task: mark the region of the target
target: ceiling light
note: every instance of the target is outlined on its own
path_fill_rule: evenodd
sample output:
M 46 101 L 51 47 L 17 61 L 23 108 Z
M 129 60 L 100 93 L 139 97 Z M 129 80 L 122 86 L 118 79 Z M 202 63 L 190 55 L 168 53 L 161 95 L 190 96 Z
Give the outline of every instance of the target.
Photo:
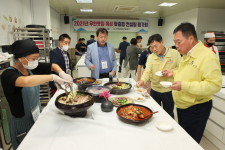
M 165 2 L 158 5 L 159 6 L 163 6 L 170 7 L 176 5 L 178 3 L 169 3 Z
M 76 0 L 78 4 L 79 3 L 92 3 L 92 0 Z
M 80 9 L 81 12 L 93 12 L 93 10 L 91 9 Z
M 158 11 L 146 11 L 143 13 L 148 14 L 154 14 Z

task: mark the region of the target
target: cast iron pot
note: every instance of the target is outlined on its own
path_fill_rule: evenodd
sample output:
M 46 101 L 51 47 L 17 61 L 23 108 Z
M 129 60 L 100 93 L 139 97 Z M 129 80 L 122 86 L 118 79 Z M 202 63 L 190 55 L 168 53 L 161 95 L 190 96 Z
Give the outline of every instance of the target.
M 132 85 L 130 83 L 124 82 L 120 82 L 122 84 L 128 84 L 130 87 L 126 89 L 111 89 L 110 92 L 111 94 L 115 94 L 119 95 L 129 93 L 131 88 L 132 88 Z M 111 84 L 117 84 L 118 82 L 109 82 L 103 85 L 106 86 L 107 86 Z
M 97 80 L 95 78 L 89 77 L 81 77 L 79 78 L 75 78 L 73 81 L 74 83 L 78 85 L 78 90 L 81 91 L 85 91 L 87 87 L 89 87 L 93 85 L 93 83 Z M 84 81 L 79 82 L 79 80 L 84 80 L 87 79 L 92 80 L 90 82 Z
M 87 102 L 75 105 L 71 105 L 63 104 L 59 102 L 58 101 L 60 97 L 65 96 L 66 96 L 66 93 L 61 94 L 56 98 L 55 103 L 56 107 L 62 111 L 63 111 L 65 115 L 68 115 L 72 117 L 85 117 L 87 113 L 87 109 L 88 109 L 94 104 L 94 100 L 92 95 L 86 92 L 78 91 L 77 92 L 77 93 L 81 93 L 84 94 L 89 95 L 91 96 L 91 100 L 87 101 Z
M 128 104 L 126 104 L 121 106 L 117 108 L 116 112 L 118 116 L 119 119 L 124 122 L 130 124 L 140 124 L 148 122 L 152 117 L 153 115 L 152 113 L 154 112 L 149 108 L 143 105 L 136 104 L 132 103 Z M 119 114 L 119 110 L 122 108 L 130 106 L 130 105 L 142 107 L 148 110 L 148 113 L 151 115 L 149 115 L 145 118 L 141 120 L 136 120 L 128 119 L 123 117 Z

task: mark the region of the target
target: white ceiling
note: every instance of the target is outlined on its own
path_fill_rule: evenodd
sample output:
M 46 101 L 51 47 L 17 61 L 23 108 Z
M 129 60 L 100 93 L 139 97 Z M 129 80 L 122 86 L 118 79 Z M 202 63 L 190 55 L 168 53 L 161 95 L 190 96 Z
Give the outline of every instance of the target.
M 146 19 L 154 17 L 157 18 L 162 17 L 162 18 L 178 13 L 196 8 L 210 8 L 225 9 L 225 0 L 93 0 L 93 4 L 80 4 L 76 3 L 76 0 L 50 0 L 50 6 L 58 12 L 64 15 L 77 16 L 77 18 L 99 18 L 104 19 L 102 18 L 113 19 Z M 165 2 L 178 3 L 178 4 L 172 7 L 162 7 L 158 6 L 161 2 Z M 84 9 L 85 8 L 89 8 L 93 9 L 93 13 L 88 13 L 80 12 L 80 9 Z M 142 13 L 145 11 L 157 11 L 157 13 L 155 14 L 146 14 Z M 123 8 L 124 10 L 122 11 L 118 11 L 121 10 L 117 8 Z M 125 10 L 131 10 L 129 11 L 123 11 Z M 117 11 L 114 10 L 116 9 Z

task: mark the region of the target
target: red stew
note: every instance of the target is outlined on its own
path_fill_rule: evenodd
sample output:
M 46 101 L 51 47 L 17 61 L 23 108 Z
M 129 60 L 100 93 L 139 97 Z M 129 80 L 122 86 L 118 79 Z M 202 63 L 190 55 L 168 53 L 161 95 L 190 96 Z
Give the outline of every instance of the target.
M 122 117 L 127 118 L 125 119 L 137 120 L 141 120 L 146 119 L 152 116 L 151 111 L 150 111 L 147 109 L 143 107 L 131 105 L 123 107 L 116 113 Z

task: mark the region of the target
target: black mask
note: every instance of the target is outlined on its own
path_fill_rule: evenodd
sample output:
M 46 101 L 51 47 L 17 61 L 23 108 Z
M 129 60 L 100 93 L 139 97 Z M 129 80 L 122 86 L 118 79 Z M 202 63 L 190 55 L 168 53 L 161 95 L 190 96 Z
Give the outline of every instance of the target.
M 207 41 L 207 46 L 211 47 L 216 43 L 208 43 Z

